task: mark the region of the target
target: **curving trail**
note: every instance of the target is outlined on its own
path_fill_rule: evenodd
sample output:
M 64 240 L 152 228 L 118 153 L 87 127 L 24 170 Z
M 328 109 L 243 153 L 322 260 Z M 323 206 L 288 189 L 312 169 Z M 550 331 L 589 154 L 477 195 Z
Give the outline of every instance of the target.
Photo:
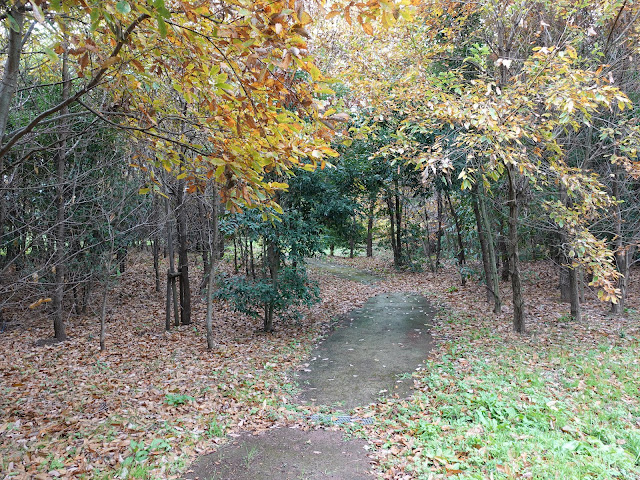
M 434 310 L 425 297 L 411 293 L 384 293 L 369 299 L 364 306 L 345 315 L 324 341 L 317 347 L 308 363 L 296 376 L 302 391 L 298 399 L 301 404 L 311 404 L 330 408 L 331 414 L 316 415 L 309 420 L 327 424 L 336 424 L 353 420 L 345 412 L 354 407 L 367 405 L 387 396 L 405 397 L 410 395 L 413 384 L 410 374 L 423 362 L 432 346 L 432 341 L 429 329 Z M 323 480 L 361 480 L 372 479 L 364 440 L 345 441 L 341 432 L 325 430 L 302 430 L 298 428 L 277 428 L 256 436 L 245 434 L 236 438 L 213 454 L 203 457 L 194 464 L 185 479 L 218 480 L 296 480 L 300 479 Z M 382 279 L 370 273 L 341 265 L 315 260 L 309 263 L 312 268 L 354 281 L 370 284 Z

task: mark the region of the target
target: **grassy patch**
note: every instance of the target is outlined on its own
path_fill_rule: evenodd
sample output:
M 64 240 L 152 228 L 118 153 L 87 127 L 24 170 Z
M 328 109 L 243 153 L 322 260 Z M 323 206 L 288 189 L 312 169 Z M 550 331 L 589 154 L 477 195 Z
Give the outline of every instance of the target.
M 602 341 L 592 345 L 572 338 L 569 331 L 562 343 L 539 342 L 529 339 L 505 343 L 479 332 L 488 327 L 472 319 L 461 338 L 445 346 L 445 354 L 429 362 L 417 375 L 420 393 L 412 400 L 388 405 L 382 414 L 387 420 L 376 428 L 381 451 L 380 467 L 389 479 L 396 472 L 404 471 L 414 478 L 500 479 L 515 478 L 558 479 L 627 479 L 640 477 L 640 440 L 638 394 L 640 376 L 639 345 L 636 339 Z

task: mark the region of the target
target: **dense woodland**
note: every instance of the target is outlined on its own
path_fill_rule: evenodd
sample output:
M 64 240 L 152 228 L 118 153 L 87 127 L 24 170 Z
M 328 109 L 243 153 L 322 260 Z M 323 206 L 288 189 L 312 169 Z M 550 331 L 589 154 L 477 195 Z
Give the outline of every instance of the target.
M 486 310 L 498 315 L 507 308 L 511 329 L 525 334 L 532 301 L 523 291 L 528 262 L 542 262 L 555 276 L 549 296 L 559 295 L 571 320 L 581 322 L 583 304 L 596 296 L 616 317 L 625 314 L 640 233 L 638 150 L 640 146 L 640 3 L 628 0 L 526 0 L 463 2 L 449 0 L 337 1 L 55 0 L 1 1 L 0 84 L 0 331 L 12 331 L 34 317 L 51 332 L 43 343 L 67 340 L 69 327 L 88 319 L 100 323 L 99 350 L 109 350 L 110 314 L 122 298 L 115 296 L 132 265 L 148 262 L 156 295 L 155 325 L 168 331 L 187 325 L 205 325 L 208 349 L 218 345 L 216 304 L 258 320 L 266 333 L 298 321 L 302 310 L 320 302 L 322 286 L 308 274 L 307 260 L 319 256 L 391 256 L 395 271 L 449 275 L 454 267 L 458 286 L 480 285 Z
M 372 255 L 374 241 L 392 249 L 395 267 L 436 271 L 443 260 L 456 258 L 462 284 L 482 278 L 496 313 L 501 309 L 499 278 L 512 280 L 515 330 L 526 330 L 526 300 L 521 293 L 521 261 L 550 257 L 558 267 L 559 287 L 577 320 L 585 287 L 595 288 L 616 313 L 622 312 L 638 236 L 636 161 L 639 134 L 633 101 L 637 98 L 637 10 L 626 3 L 524 2 L 472 5 L 453 2 L 340 4 L 269 3 L 148 3 L 33 2 L 5 4 L 4 65 L 0 114 L 2 186 L 0 223 L 2 235 L 2 312 L 24 312 L 24 307 L 50 309 L 56 339 L 65 340 L 65 317 L 86 312 L 93 292 L 101 291 L 107 304 L 110 286 L 124 270 L 130 249 L 149 249 L 156 267 L 156 289 L 167 279 L 167 306 L 175 304 L 178 324 L 190 324 L 193 293 L 234 297 L 242 310 L 262 311 L 266 331 L 272 329 L 273 313 L 314 297 L 305 283 L 304 258 L 339 247 Z M 223 254 L 232 250 L 236 275 L 218 287 L 215 265 Z M 202 285 L 190 285 L 189 254 L 206 272 Z M 170 260 L 169 273 L 157 269 L 160 254 Z M 469 262 L 481 258 L 482 271 L 475 271 Z

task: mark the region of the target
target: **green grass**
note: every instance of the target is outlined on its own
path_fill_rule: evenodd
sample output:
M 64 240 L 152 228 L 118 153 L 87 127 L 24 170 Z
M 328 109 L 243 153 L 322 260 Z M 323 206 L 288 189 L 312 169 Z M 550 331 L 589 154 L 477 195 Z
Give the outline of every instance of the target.
M 382 465 L 382 469 L 401 468 L 417 479 L 441 478 L 466 479 L 495 479 L 520 478 L 575 480 L 592 479 L 640 479 L 640 412 L 638 404 L 640 381 L 639 344 L 633 338 L 618 345 L 604 343 L 590 347 L 569 339 L 567 344 L 546 346 L 523 342 L 506 346 L 497 342 L 458 344 L 455 351 L 429 363 L 417 375 L 422 388 L 413 401 L 394 405 L 377 433 L 388 441 L 383 447 L 393 452 Z

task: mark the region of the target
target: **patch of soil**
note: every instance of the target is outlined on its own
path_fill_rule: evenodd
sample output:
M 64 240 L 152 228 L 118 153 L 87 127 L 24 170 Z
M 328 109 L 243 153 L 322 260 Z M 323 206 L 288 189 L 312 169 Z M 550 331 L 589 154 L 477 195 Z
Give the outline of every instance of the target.
M 305 431 L 293 428 L 274 428 L 259 435 L 243 434 L 214 453 L 202 457 L 195 462 L 183 478 L 185 480 L 337 480 L 371 480 L 370 463 L 365 449 L 366 441 L 358 439 L 345 440 L 341 431 L 313 430 Z

